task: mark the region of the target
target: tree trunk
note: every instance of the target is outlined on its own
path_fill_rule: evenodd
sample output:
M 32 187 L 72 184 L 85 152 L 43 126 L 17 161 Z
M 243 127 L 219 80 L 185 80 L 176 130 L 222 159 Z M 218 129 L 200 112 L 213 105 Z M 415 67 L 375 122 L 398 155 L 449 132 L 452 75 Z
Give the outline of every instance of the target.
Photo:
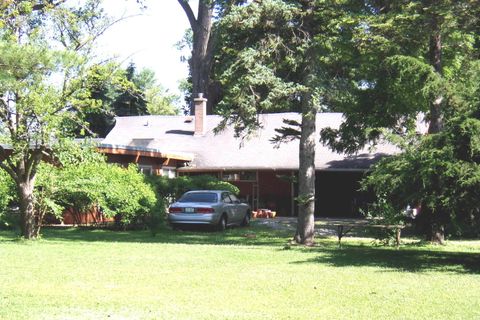
M 429 57 L 430 63 L 438 74 L 441 75 L 443 74 L 442 61 L 442 45 L 440 29 L 438 18 L 434 15 L 431 22 L 432 24 L 432 34 L 430 35 L 429 52 Z M 432 102 L 430 106 L 430 121 L 428 131 L 429 134 L 436 133 L 440 132 L 443 128 L 442 105 L 444 98 L 442 93 L 439 93 Z
M 435 71 L 441 76 L 443 75 L 442 58 L 442 42 L 439 17 L 433 14 L 431 22 L 432 32 L 430 36 L 429 51 L 429 60 Z M 428 131 L 429 134 L 433 134 L 441 132 L 443 129 L 443 114 L 442 106 L 444 98 L 442 93 L 440 91 L 430 105 L 430 121 Z M 432 216 L 430 224 L 430 230 L 427 236 L 431 242 L 440 244 L 444 243 L 445 234 L 444 229 L 444 225 L 438 222 L 438 218 Z
M 444 244 L 445 238 L 445 234 L 444 225 L 440 223 L 434 221 L 431 225 L 431 233 L 428 240 L 432 242 L 433 243 L 440 244 Z
M 36 221 L 34 206 L 34 198 L 33 194 L 34 186 L 34 180 L 33 179 L 21 182 L 20 182 L 18 186 L 19 192 L 18 191 L 20 208 L 21 220 L 21 226 L 22 236 L 26 239 L 35 239 L 38 235 L 39 229 L 37 224 L 41 222 Z
M 422 204 L 422 208 L 417 223 L 419 223 L 421 227 L 421 231 L 426 235 L 426 241 L 438 244 L 444 244 L 445 238 L 445 226 L 448 222 L 449 215 L 444 212 L 443 210 L 438 208 L 434 211 L 427 206 Z
M 209 100 L 209 80 L 211 65 L 211 61 L 208 54 L 207 55 L 208 40 L 210 36 L 210 28 L 204 25 L 199 25 L 194 33 L 194 37 L 191 64 L 192 88 L 192 97 L 197 98 L 199 93 L 203 93 L 204 97 Z M 211 115 L 212 111 L 211 108 L 207 108 L 207 113 Z M 192 115 L 194 114 L 193 103 L 190 111 Z
M 306 245 L 314 245 L 314 221 L 315 199 L 315 159 L 316 137 L 316 107 L 309 106 L 307 110 L 302 115 L 301 135 L 299 145 L 300 150 L 299 155 L 299 183 L 298 210 L 299 213 L 296 233 L 294 239 L 298 243 Z
M 197 17 L 196 19 L 190 6 L 186 0 L 177 0 L 185 12 L 189 21 L 193 33 L 192 54 L 190 61 L 189 61 L 192 80 L 192 98 L 190 104 L 190 114 L 194 115 L 194 105 L 193 98 L 197 97 L 199 93 L 203 93 L 204 97 L 210 101 L 209 96 L 210 73 L 212 64 L 213 41 L 211 37 L 212 23 L 214 8 L 213 2 L 203 0 L 199 0 Z M 207 102 L 207 114 L 212 114 L 212 104 Z

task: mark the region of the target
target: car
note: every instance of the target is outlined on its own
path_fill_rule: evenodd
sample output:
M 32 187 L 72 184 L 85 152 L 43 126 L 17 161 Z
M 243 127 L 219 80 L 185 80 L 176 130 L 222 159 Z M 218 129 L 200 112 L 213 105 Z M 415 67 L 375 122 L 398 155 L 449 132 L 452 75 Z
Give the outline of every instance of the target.
M 169 206 L 168 213 L 168 221 L 174 227 L 178 227 L 182 225 L 208 225 L 216 227 L 217 230 L 222 231 L 228 226 L 236 225 L 245 226 L 249 224 L 251 216 L 251 211 L 249 205 L 241 202 L 235 195 L 228 191 L 224 190 L 199 190 L 186 192 L 175 202 Z

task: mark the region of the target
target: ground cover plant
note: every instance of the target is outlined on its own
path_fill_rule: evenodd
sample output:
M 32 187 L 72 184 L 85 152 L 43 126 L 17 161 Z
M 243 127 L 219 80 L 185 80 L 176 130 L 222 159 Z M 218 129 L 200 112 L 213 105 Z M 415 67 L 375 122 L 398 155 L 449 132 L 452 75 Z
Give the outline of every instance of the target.
M 433 246 L 413 241 L 396 249 L 392 247 L 374 246 L 369 238 L 344 238 L 340 249 L 335 238 L 319 238 L 315 247 L 291 246 L 286 245 L 292 231 L 274 230 L 259 225 L 254 221 L 251 227 L 229 229 L 224 233 L 199 230 L 173 231 L 163 226 L 154 238 L 146 231 L 116 232 L 104 230 L 72 229 L 44 229 L 42 239 L 34 241 L 21 240 L 9 231 L 0 231 L 0 319 L 302 319 L 479 319 L 480 312 L 480 241 L 449 241 L 446 246 Z

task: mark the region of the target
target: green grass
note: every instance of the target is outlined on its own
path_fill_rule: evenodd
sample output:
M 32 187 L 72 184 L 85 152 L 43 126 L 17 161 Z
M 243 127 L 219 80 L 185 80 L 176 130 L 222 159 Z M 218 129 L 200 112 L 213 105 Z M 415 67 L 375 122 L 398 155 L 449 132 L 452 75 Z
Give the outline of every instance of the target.
M 318 239 L 317 246 L 310 248 L 297 247 L 285 248 L 290 233 L 253 227 L 230 229 L 223 233 L 186 231 L 176 232 L 165 229 L 153 239 L 148 232 L 117 232 L 97 230 L 44 230 L 42 239 L 37 241 L 22 241 L 9 232 L 0 232 L 0 319 L 480 319 L 480 241 L 449 242 L 447 246 L 430 246 L 414 242 L 399 249 L 373 246 L 370 239 L 344 238 L 342 249 L 337 246 L 335 239 Z

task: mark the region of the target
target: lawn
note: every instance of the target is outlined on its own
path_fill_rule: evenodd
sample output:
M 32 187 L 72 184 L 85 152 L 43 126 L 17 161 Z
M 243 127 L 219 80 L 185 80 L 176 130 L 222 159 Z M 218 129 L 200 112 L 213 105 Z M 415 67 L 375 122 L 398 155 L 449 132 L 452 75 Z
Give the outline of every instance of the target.
M 480 241 L 449 242 L 447 246 L 430 246 L 413 242 L 398 249 L 372 245 L 371 239 L 344 238 L 342 249 L 337 246 L 335 239 L 318 239 L 317 247 L 285 247 L 290 233 L 253 226 L 248 228 L 229 229 L 224 233 L 191 231 L 175 232 L 166 228 L 153 239 L 147 231 L 117 232 L 97 230 L 45 230 L 42 240 L 28 242 L 15 238 L 11 232 L 0 231 L 0 319 L 480 319 Z

